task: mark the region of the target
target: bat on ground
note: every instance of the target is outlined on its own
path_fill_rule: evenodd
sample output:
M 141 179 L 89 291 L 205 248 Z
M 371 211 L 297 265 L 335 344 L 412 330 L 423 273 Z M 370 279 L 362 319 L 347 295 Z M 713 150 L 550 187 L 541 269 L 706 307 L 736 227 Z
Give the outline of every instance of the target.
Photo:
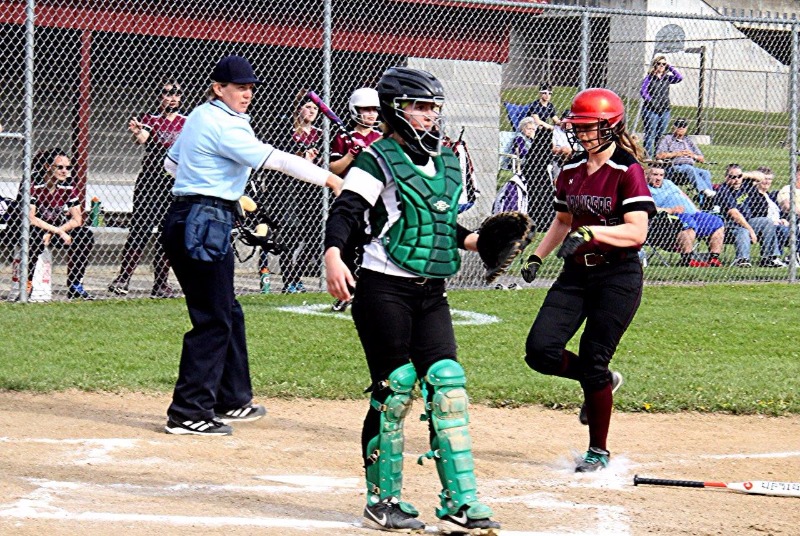
M 331 108 L 313 91 L 308 91 L 307 97 L 318 106 L 321 112 L 338 127 L 341 131 L 347 135 L 351 142 L 353 141 L 351 136 L 345 124 Z
M 634 475 L 634 485 L 651 485 L 684 487 L 705 488 L 722 488 L 742 493 L 764 495 L 792 497 L 800 497 L 800 483 L 794 482 L 752 481 L 727 483 L 723 482 L 693 481 L 681 480 L 663 479 L 645 478 Z

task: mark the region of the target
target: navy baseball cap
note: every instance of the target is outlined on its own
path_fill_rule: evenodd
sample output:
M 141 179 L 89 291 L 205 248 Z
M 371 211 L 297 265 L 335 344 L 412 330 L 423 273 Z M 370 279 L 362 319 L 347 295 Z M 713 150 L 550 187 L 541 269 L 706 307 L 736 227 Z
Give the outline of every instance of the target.
M 235 55 L 230 55 L 221 59 L 214 68 L 211 74 L 211 79 L 216 82 L 242 84 L 261 84 L 261 82 L 256 76 L 250 63 L 243 57 Z
M 674 127 L 679 128 L 687 127 L 688 125 L 688 121 L 684 118 L 677 118 L 674 122 Z

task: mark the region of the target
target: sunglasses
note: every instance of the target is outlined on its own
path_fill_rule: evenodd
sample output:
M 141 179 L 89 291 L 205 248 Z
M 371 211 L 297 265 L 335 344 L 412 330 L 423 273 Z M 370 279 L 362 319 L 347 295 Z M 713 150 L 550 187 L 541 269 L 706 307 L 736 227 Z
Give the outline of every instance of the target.
M 73 166 L 71 165 L 55 165 L 55 167 L 59 170 L 67 170 L 67 171 L 71 170 Z
M 666 66 L 667 64 L 667 62 L 661 61 L 656 63 L 658 64 L 656 65 L 662 65 Z
M 161 94 L 167 96 L 181 96 L 182 94 L 180 89 L 176 88 L 173 88 L 169 89 L 162 89 Z
M 727 174 L 726 177 L 728 178 L 737 179 L 742 177 L 742 174 Z

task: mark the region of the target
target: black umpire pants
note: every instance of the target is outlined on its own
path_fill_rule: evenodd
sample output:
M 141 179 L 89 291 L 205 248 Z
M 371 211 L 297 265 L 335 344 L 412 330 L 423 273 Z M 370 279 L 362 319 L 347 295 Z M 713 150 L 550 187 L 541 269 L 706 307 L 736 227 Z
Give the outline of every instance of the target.
M 641 264 L 635 254 L 631 254 L 623 260 L 597 266 L 582 266 L 571 260 L 566 260 L 564 269 L 549 291 L 530 330 L 526 344 L 526 361 L 531 368 L 541 372 L 579 380 L 585 391 L 591 392 L 603 388 L 610 380 L 608 366 L 624 333 L 630 324 L 641 302 L 643 277 Z M 564 349 L 585 320 L 586 324 L 579 345 L 577 369 L 566 370 L 562 368 Z
M 245 334 L 245 322 L 243 312 L 234 292 L 234 255 L 231 248 L 220 261 L 206 262 L 193 259 L 189 256 L 185 243 L 186 218 L 193 204 L 182 202 L 172 204 L 165 217 L 163 234 L 164 248 L 184 294 L 192 328 L 184 337 L 178 376 L 168 416 L 192 420 L 208 420 L 220 413 L 243 406 L 252 401 L 252 391 Z

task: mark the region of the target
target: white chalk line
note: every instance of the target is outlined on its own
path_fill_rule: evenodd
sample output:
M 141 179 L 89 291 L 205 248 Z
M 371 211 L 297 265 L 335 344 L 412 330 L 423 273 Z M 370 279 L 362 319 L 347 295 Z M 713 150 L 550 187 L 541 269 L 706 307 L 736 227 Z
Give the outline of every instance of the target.
M 349 312 L 332 312 L 330 308 L 330 304 L 305 304 L 297 306 L 286 306 L 276 307 L 275 309 L 283 312 L 340 319 L 352 321 L 352 318 Z M 484 325 L 498 323 L 502 320 L 496 316 L 472 311 L 467 311 L 455 309 L 451 309 L 451 315 L 453 319 L 453 325 Z

